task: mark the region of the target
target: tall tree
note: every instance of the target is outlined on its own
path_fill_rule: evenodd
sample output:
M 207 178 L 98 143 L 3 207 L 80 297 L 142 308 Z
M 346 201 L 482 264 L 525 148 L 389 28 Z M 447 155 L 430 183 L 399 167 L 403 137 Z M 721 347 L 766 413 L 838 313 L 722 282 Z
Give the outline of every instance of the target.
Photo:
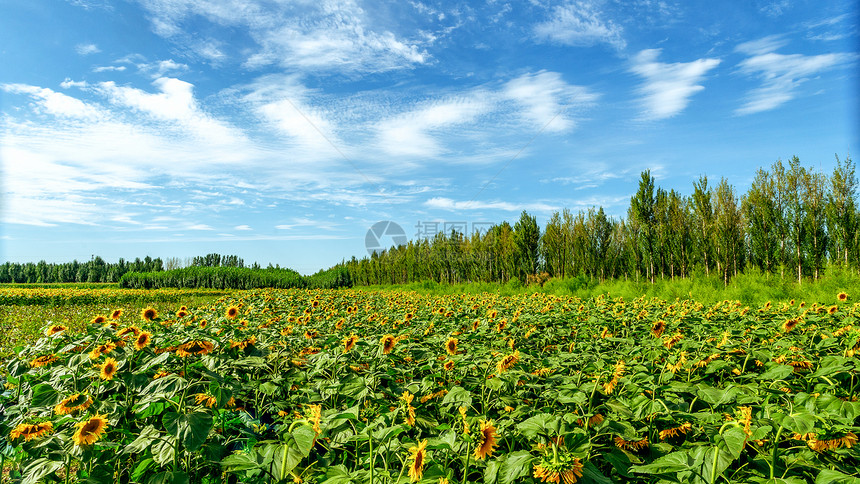
M 650 174 L 650 170 L 646 170 L 641 173 L 641 177 L 637 193 L 631 198 L 630 207 L 630 215 L 634 218 L 640 230 L 641 237 L 640 242 L 644 244 L 643 251 L 648 269 L 648 276 L 652 283 L 654 282 L 655 266 L 656 255 L 655 250 L 655 207 L 656 203 L 654 191 L 654 179 Z
M 837 164 L 830 179 L 831 184 L 827 199 L 827 220 L 828 232 L 831 236 L 830 252 L 832 261 L 848 266 L 849 261 L 849 254 L 855 251 L 855 243 L 858 227 L 856 198 L 857 194 L 857 180 L 855 176 L 855 166 L 849 155 L 843 163 L 837 154 L 836 159 Z
M 514 237 L 517 253 L 518 267 L 520 271 L 522 280 L 525 281 L 527 275 L 532 275 L 537 273 L 539 258 L 540 230 L 535 217 L 530 215 L 524 210 L 521 215 L 519 220 L 514 227 Z

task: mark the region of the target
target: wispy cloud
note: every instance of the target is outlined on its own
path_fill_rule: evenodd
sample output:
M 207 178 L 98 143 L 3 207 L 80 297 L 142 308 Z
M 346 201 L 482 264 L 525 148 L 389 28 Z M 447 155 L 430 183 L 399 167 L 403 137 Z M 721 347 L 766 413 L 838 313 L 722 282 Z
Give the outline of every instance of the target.
M 581 107 L 590 105 L 597 101 L 600 96 L 586 87 L 568 84 L 562 78 L 558 72 L 541 71 L 534 74 L 526 74 L 507 82 L 503 88 L 503 97 L 514 101 L 521 107 L 520 114 L 525 121 L 535 129 L 540 129 L 546 127 L 547 131 L 563 132 L 573 128 L 575 124 L 573 117 L 562 114 L 571 107 Z
M 510 212 L 518 212 L 525 210 L 535 212 L 547 212 L 560 209 L 558 205 L 535 202 L 522 203 L 499 201 L 459 201 L 444 197 L 435 197 L 426 201 L 424 205 L 430 208 L 454 211 L 477 210 L 498 210 Z
M 106 72 L 121 72 L 126 70 L 126 66 L 99 66 L 93 68 L 93 72 L 99 73 Z
M 234 227 L 234 230 L 243 231 L 247 231 L 254 230 L 248 225 L 239 225 Z
M 643 119 L 656 120 L 668 118 L 677 115 L 687 107 L 692 96 L 705 88 L 700 84 L 704 79 L 707 73 L 719 64 L 721 60 L 704 58 L 689 62 L 666 63 L 658 62 L 656 58 L 660 55 L 661 49 L 650 49 L 639 52 L 633 59 L 633 64 L 630 70 L 644 79 L 644 84 L 637 90 L 641 96 L 642 114 Z
M 623 50 L 626 46 L 622 27 L 614 23 L 611 19 L 607 19 L 599 7 L 599 2 L 577 0 L 565 2 L 563 5 L 555 6 L 549 14 L 549 19 L 536 25 L 534 29 L 534 34 L 537 40 L 572 46 L 591 46 L 599 44 L 607 44 L 618 50 Z
M 85 44 L 78 44 L 75 48 L 76 52 L 80 55 L 88 55 L 101 52 L 101 51 L 97 45 L 90 43 Z
M 734 112 L 739 115 L 746 115 L 774 109 L 796 97 L 799 86 L 813 77 L 827 70 L 855 61 L 858 55 L 846 53 L 835 53 L 814 55 L 792 54 L 780 54 L 772 51 L 786 45 L 780 38 L 772 36 L 738 45 L 736 51 L 752 55 L 739 63 L 738 72 L 747 76 L 757 78 L 761 81 L 760 87 L 748 91 L 743 105 Z
M 430 58 L 423 47 L 424 40 L 420 37 L 409 39 L 397 35 L 373 18 L 372 11 L 363 9 L 357 3 L 328 0 L 317 2 L 291 2 L 275 3 L 252 0 L 234 0 L 222 2 L 199 2 L 195 0 L 140 0 L 149 13 L 154 31 L 159 35 L 180 42 L 203 57 L 219 60 L 225 55 L 213 39 L 202 39 L 194 33 L 185 31 L 186 20 L 190 18 L 204 18 L 215 25 L 244 29 L 257 44 L 257 48 L 246 54 L 245 65 L 250 68 L 259 68 L 272 65 L 322 71 L 383 71 L 408 67 L 426 62 Z

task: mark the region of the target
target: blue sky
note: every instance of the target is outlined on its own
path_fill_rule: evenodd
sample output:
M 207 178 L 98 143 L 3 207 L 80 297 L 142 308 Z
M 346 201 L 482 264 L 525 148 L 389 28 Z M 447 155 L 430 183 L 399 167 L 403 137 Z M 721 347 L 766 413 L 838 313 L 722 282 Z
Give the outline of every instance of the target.
M 758 169 L 796 154 L 804 164 L 830 173 L 836 158 L 860 147 L 858 80 L 858 3 L 849 1 L 628 1 L 418 2 L 202 0 L 0 0 L 0 258 L 14 262 L 150 256 L 183 258 L 213 252 L 240 255 L 247 262 L 273 263 L 310 273 L 350 257 L 366 255 L 365 233 L 378 220 L 396 221 L 410 237 L 450 223 L 465 223 L 466 229 L 517 218 L 523 209 L 537 216 L 541 225 L 555 210 L 602 206 L 615 217 L 624 216 L 641 171 L 649 168 L 660 186 L 689 194 L 698 175 L 727 179 L 742 193 Z

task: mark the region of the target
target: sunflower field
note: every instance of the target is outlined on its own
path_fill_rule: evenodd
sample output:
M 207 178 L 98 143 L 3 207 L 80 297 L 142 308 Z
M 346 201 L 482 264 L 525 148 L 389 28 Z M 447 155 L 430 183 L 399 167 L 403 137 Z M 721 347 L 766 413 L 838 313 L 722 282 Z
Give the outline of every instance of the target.
M 40 338 L 7 360 L 0 426 L 3 479 L 14 482 L 267 483 L 540 483 L 680 482 L 687 483 L 860 483 L 858 352 L 860 348 L 860 307 L 842 292 L 825 305 L 791 301 L 751 308 L 728 300 L 709 306 L 690 300 L 595 298 L 585 300 L 541 294 L 502 296 L 493 294 L 434 296 L 405 292 L 293 289 L 234 292 L 204 306 L 88 315 L 83 332 L 50 323 Z

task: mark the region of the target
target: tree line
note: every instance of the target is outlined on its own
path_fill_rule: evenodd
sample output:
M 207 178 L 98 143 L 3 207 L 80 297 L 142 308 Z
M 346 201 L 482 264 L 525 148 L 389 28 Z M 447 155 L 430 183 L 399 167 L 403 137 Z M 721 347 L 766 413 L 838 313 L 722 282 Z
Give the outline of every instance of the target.
M 829 265 L 860 271 L 860 237 L 855 166 L 850 157 L 837 161 L 831 176 L 803 166 L 795 155 L 786 164 L 778 160 L 768 169 L 759 169 L 748 191 L 741 195 L 724 177 L 714 186 L 704 175 L 693 183 L 691 196 L 657 187 L 649 171 L 642 172 L 636 193 L 631 198 L 626 218 L 609 217 L 601 206 L 573 213 L 567 209 L 553 213 L 542 231 L 535 218 L 524 211 L 514 225 L 504 221 L 483 233 L 464 234 L 455 230 L 416 240 L 360 259 L 353 258 L 335 267 L 346 267 L 353 283 L 360 285 L 413 283 L 428 280 L 447 283 L 528 281 L 541 272 L 546 277 L 584 276 L 601 281 L 616 278 L 654 281 L 658 278 L 690 277 L 695 271 L 719 276 L 726 284 L 742 271 L 757 270 L 769 277 L 797 280 L 820 278 Z
M 118 283 L 126 273 L 153 273 L 181 268 L 183 265 L 179 258 L 170 258 L 164 259 L 147 256 L 143 259 L 136 258 L 131 262 L 121 258 L 115 263 L 110 263 L 98 256 L 93 256 L 90 261 L 83 262 L 75 261 L 64 263 L 48 263 L 43 260 L 36 263 L 22 263 L 6 262 L 0 265 L 0 283 Z M 245 267 L 243 259 L 235 255 L 225 255 L 211 253 L 204 256 L 197 256 L 192 259 L 186 259 L 185 267 Z M 261 269 L 256 262 L 250 268 Z

